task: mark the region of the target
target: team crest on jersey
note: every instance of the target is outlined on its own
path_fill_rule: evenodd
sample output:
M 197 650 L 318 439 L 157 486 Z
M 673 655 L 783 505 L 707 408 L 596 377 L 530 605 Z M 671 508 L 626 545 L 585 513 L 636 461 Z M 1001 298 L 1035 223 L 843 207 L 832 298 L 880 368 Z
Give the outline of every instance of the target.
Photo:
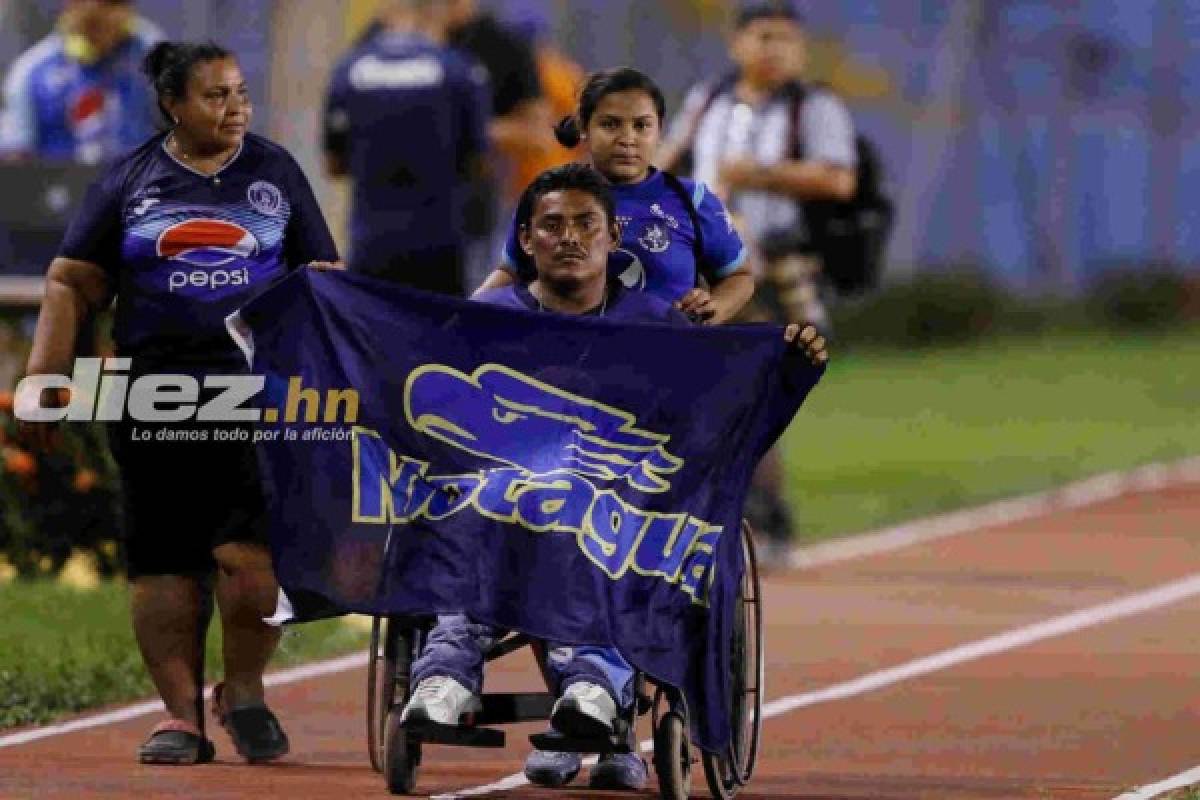
M 158 256 L 166 259 L 175 260 L 202 267 L 220 267 L 239 259 L 248 259 L 258 254 L 259 242 L 251 232 L 234 223 L 212 219 L 189 219 L 166 228 L 157 238 L 156 251 Z
M 282 213 L 283 201 L 282 194 L 278 188 L 270 182 L 260 180 L 252 183 L 247 190 L 247 198 L 253 208 L 262 214 L 269 216 L 278 216 Z
M 670 245 L 670 239 L 669 234 L 665 227 L 656 223 L 652 223 L 646 227 L 642 235 L 638 240 L 641 245 L 648 251 L 652 253 L 661 253 L 666 251 Z
M 650 206 L 650 211 L 656 216 L 662 219 L 664 219 L 671 228 L 678 230 L 680 226 L 677 220 L 671 215 L 667 213 L 661 208 L 660 204 L 655 203 Z

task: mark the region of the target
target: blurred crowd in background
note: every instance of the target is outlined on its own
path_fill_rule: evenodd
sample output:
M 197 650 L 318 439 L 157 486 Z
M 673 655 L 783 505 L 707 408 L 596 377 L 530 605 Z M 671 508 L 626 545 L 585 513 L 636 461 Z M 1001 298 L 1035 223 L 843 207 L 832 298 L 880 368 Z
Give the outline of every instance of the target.
M 1007 287 L 1023 291 L 1075 291 L 1113 265 L 1160 264 L 1187 268 L 1200 252 L 1200 212 L 1187 200 L 1192 176 L 1200 169 L 1200 141 L 1194 137 L 1200 106 L 1200 53 L 1191 45 L 1200 33 L 1200 0 L 1161 2 L 1098 0 L 1084 4 L 1029 0 L 865 0 L 805 4 L 809 79 L 828 82 L 849 104 L 856 125 L 879 146 L 900 211 L 889 251 L 889 278 L 952 265 L 976 265 Z M 136 38 L 215 39 L 239 54 L 256 102 L 256 129 L 298 154 L 335 226 L 346 216 L 340 195 L 321 168 L 318 112 L 336 60 L 370 25 L 378 4 L 369 0 L 191 0 L 139 0 L 130 6 L 138 22 L 129 34 Z M 628 63 L 652 75 L 667 92 L 669 116 L 678 110 L 689 85 L 725 71 L 732 0 L 481 0 L 481 10 L 537 49 L 546 119 L 566 107 L 581 71 Z M 68 6 L 119 5 L 99 0 L 0 0 L 0 67 L 19 72 L 18 56 L 55 28 L 70 28 Z M 84 140 L 73 153 L 56 146 L 42 152 L 47 158 L 95 160 L 107 144 L 88 140 L 88 130 L 101 131 L 96 115 L 112 112 L 112 100 L 131 102 L 125 87 L 116 85 L 105 108 L 95 94 L 74 99 L 71 122 Z M 0 227 L 33 226 L 31 203 L 0 192 Z M 0 248 L 0 274 L 34 271 L 21 255 Z M 68 36 L 68 56 L 85 64 L 96 56 L 79 32 Z M 531 174 L 533 160 L 511 172 L 510 188 Z M 45 202 L 47 216 L 64 207 L 61 194 Z M 125 115 L 120 144 L 133 136 L 132 117 Z

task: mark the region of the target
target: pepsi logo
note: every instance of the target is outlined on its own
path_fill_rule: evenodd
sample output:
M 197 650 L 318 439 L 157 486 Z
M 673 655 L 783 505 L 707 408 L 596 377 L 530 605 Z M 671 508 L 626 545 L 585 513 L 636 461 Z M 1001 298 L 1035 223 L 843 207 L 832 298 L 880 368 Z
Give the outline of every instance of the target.
M 69 122 L 73 129 L 78 129 L 90 123 L 95 123 L 100 121 L 106 109 L 108 98 L 102 89 L 95 87 L 87 87 L 72 97 L 68 105 L 67 114 Z
M 259 243 L 252 233 L 237 224 L 220 220 L 208 219 L 191 219 L 171 226 L 164 230 L 157 239 L 157 253 L 159 257 L 203 267 L 219 267 L 239 259 L 253 258 L 259 252 Z

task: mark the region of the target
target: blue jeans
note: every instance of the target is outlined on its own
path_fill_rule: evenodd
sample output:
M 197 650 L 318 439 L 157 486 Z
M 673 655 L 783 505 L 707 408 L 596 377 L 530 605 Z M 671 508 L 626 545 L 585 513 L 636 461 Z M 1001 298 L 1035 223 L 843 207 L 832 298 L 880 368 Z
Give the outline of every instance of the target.
M 484 653 L 507 632 L 502 629 L 473 621 L 463 614 L 439 615 L 420 656 L 412 666 L 413 685 L 428 677 L 439 675 L 451 677 L 476 694 L 482 692 Z M 592 646 L 573 646 L 547 642 L 546 670 L 552 683 L 551 690 L 559 697 L 570 684 L 582 681 L 598 684 L 608 690 L 620 709 L 626 710 L 632 706 L 634 669 L 615 648 Z

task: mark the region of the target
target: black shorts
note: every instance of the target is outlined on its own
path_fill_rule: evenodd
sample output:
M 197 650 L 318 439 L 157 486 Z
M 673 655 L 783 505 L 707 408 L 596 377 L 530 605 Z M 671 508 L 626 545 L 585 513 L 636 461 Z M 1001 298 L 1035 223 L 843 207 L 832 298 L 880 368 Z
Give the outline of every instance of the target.
M 124 421 L 109 424 L 108 435 L 122 484 L 124 550 L 128 576 L 207 573 L 215 569 L 214 548 L 229 542 L 267 543 L 266 503 L 261 486 L 259 467 L 252 439 L 253 429 L 248 425 L 180 423 L 176 424 L 152 424 Z M 217 431 L 231 432 L 238 439 L 217 441 Z

